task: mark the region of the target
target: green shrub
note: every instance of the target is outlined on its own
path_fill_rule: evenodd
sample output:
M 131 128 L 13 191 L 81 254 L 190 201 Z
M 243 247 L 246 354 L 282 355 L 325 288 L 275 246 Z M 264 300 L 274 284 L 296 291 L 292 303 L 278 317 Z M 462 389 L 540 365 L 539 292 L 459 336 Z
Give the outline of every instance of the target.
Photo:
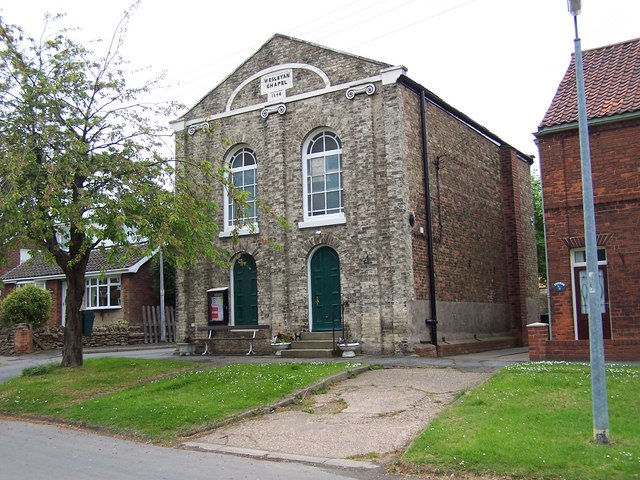
M 55 370 L 60 368 L 59 364 L 53 363 L 45 363 L 47 364 L 42 364 L 34 366 L 24 368 L 20 374 L 24 377 L 29 377 L 45 375 L 50 373 Z
M 36 327 L 45 324 L 49 319 L 53 301 L 52 297 L 48 291 L 33 285 L 27 285 L 13 291 L 4 299 L 0 305 L 0 317 L 4 325 L 11 325 L 21 323 L 26 323 Z

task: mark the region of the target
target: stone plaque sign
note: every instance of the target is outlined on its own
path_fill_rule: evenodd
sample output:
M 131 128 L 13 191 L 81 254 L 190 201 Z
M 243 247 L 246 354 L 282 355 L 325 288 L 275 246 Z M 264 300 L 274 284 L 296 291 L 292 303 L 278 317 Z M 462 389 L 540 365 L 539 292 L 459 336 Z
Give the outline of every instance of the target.
M 293 74 L 292 69 L 286 69 L 273 72 L 262 76 L 260 80 L 261 84 L 261 95 L 267 95 L 269 101 L 283 99 L 286 97 L 286 90 L 293 86 Z

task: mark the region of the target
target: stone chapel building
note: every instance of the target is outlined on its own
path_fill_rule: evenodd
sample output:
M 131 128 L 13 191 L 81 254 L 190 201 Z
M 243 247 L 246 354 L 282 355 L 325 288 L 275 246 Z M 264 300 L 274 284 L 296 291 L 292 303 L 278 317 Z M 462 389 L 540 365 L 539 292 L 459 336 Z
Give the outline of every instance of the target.
M 527 344 L 525 324 L 538 321 L 538 294 L 530 171 L 532 160 L 407 76 L 406 69 L 345 53 L 282 35 L 275 35 L 184 115 L 172 123 L 176 138 L 176 159 L 209 158 L 215 167 L 228 167 L 234 186 L 249 193 L 249 207 L 238 212 L 222 186 L 211 187 L 222 208 L 218 219 L 219 237 L 211 240 L 233 250 L 229 268 L 214 267 L 205 263 L 177 272 L 177 323 L 183 337 L 209 324 L 270 326 L 270 334 L 345 330 L 350 338 L 357 338 L 366 354 L 419 353 L 433 355 Z M 263 213 L 256 199 L 261 199 L 274 213 L 287 219 L 289 227 L 284 229 Z M 282 250 L 265 245 L 265 238 L 282 244 Z M 235 229 L 240 241 L 230 243 Z

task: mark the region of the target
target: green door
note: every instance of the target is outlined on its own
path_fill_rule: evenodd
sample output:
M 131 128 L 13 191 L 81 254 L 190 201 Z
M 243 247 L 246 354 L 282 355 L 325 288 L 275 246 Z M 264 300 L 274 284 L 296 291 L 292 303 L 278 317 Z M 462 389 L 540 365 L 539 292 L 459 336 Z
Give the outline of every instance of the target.
M 251 255 L 247 254 L 243 254 L 234 262 L 233 271 L 233 301 L 234 325 L 252 325 L 258 323 L 258 306 L 257 283 L 257 271 L 255 261 Z
M 341 304 L 340 281 L 340 271 L 339 258 L 335 250 L 328 247 L 320 247 L 313 255 L 310 263 L 311 285 L 311 331 L 328 331 L 341 329 Z

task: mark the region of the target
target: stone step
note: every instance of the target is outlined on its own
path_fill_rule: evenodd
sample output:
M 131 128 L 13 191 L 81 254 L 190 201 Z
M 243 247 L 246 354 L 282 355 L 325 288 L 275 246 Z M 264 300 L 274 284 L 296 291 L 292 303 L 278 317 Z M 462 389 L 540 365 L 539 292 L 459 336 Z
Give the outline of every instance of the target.
M 335 338 L 336 342 L 342 335 L 342 330 L 333 332 L 332 331 L 320 332 L 301 332 L 301 340 L 327 340 L 331 341 Z
M 308 340 L 300 340 L 292 342 L 291 349 L 333 349 L 333 343 L 331 339 L 325 340 L 324 339 L 318 340 Z
M 286 350 L 283 350 L 281 354 L 282 357 L 291 358 L 331 358 L 334 356 L 333 349 L 290 349 Z

